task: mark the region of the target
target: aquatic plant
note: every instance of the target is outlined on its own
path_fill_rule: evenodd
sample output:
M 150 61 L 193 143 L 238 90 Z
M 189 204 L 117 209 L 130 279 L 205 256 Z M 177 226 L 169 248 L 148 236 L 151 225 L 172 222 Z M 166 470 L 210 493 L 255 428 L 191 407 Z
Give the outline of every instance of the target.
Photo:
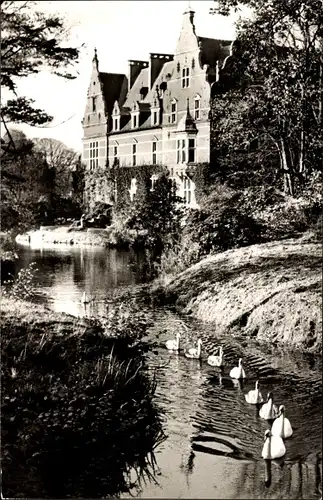
M 165 438 L 162 426 L 160 412 L 154 401 L 156 381 L 146 370 L 142 358 L 131 349 L 126 348 L 126 340 L 122 338 L 122 350 L 118 345 L 118 341 L 105 335 L 102 328 L 93 321 L 83 320 L 71 330 L 69 322 L 61 320 L 54 322 L 51 314 L 50 321 L 43 317 L 43 324 L 22 322 L 10 328 L 5 322 L 2 334 L 2 484 L 3 495 L 7 497 L 32 497 L 45 498 L 118 496 L 121 492 L 128 492 L 144 477 L 153 478 L 155 467 L 154 449 Z M 133 471 L 138 481 L 133 481 Z

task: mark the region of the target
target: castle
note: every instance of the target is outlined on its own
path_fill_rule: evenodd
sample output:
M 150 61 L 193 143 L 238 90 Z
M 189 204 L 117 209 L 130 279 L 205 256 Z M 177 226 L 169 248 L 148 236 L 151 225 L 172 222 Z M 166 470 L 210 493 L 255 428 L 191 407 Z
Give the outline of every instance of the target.
M 168 168 L 170 176 L 177 185 L 177 194 L 185 200 L 186 206 L 197 207 L 194 182 L 186 174 L 187 168 L 200 163 L 210 163 L 210 124 L 209 115 L 210 107 L 211 85 L 218 80 L 220 69 L 230 54 L 231 41 L 227 41 L 201 37 L 196 35 L 194 23 L 194 12 L 189 7 L 183 14 L 182 26 L 174 54 L 163 54 L 151 53 L 148 61 L 129 60 L 129 75 L 100 72 L 96 49 L 92 64 L 92 71 L 83 122 L 83 150 L 82 159 L 88 171 L 122 167 L 131 167 L 143 165 L 163 165 Z M 97 185 L 93 199 L 85 202 L 101 201 L 111 203 L 118 196 L 101 183 Z M 135 176 L 128 187 L 130 201 L 136 197 L 137 181 Z M 152 187 L 155 175 L 151 179 Z

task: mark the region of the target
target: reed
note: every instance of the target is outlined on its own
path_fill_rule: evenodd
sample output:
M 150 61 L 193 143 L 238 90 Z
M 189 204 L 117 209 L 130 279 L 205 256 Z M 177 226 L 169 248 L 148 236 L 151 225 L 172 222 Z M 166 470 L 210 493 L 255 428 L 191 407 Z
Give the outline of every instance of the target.
M 103 326 L 93 320 L 76 320 L 66 315 L 44 314 L 45 309 L 23 301 L 14 306 L 7 297 L 2 312 L 2 490 L 5 497 L 30 497 L 47 498 L 116 496 L 139 486 L 140 481 L 153 479 L 156 467 L 154 449 L 165 439 L 160 412 L 154 401 L 156 385 L 155 377 L 149 374 L 139 353 L 133 347 L 128 325 L 128 336 L 117 339 L 105 335 Z M 119 328 L 127 323 L 124 316 Z M 133 316 L 127 320 L 133 323 Z M 133 474 L 137 479 L 134 485 Z

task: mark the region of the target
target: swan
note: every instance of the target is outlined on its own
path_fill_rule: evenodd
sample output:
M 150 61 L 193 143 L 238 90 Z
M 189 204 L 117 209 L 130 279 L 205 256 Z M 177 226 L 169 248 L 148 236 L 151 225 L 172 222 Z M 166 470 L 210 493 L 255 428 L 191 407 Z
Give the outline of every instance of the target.
M 289 438 L 293 433 L 292 427 L 289 420 L 284 416 L 285 408 L 282 404 L 279 408 L 280 415 L 279 416 L 273 423 L 271 431 L 273 436 L 277 436 L 283 439 Z
M 263 398 L 261 393 L 259 389 L 259 381 L 256 381 L 254 390 L 250 390 L 246 395 L 245 393 L 245 399 L 247 403 L 252 404 L 259 404 L 263 402 Z
M 212 355 L 207 358 L 207 363 L 211 366 L 219 367 L 223 367 L 224 362 L 223 361 L 223 350 L 221 345 L 219 348 L 219 355 Z
M 187 349 L 189 350 L 185 352 L 185 356 L 189 358 L 200 359 L 201 357 L 201 350 L 202 340 L 200 339 L 198 339 L 197 344 L 197 348 L 193 348 Z
M 272 392 L 269 392 L 267 396 L 267 400 L 260 409 L 259 412 L 259 416 L 264 419 L 267 420 L 272 420 L 279 416 L 279 411 L 277 407 L 273 402 L 273 396 Z
M 235 367 L 231 369 L 230 374 L 229 374 L 231 378 L 237 379 L 241 379 L 246 378 L 245 372 L 242 365 L 242 358 L 240 358 L 239 361 L 238 367 Z
M 262 451 L 262 458 L 266 460 L 271 460 L 279 458 L 285 455 L 286 451 L 286 448 L 283 441 L 281 437 L 272 434 L 271 430 L 265 430 L 265 436 L 264 443 Z
M 166 348 L 170 350 L 177 351 L 180 349 L 180 333 L 177 333 L 176 338 L 175 340 L 168 340 L 166 343 Z

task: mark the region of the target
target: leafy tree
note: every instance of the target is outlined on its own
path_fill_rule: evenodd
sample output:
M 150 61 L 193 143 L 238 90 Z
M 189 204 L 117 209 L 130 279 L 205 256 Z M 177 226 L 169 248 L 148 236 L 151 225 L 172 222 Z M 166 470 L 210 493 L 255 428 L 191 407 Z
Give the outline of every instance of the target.
M 17 96 L 17 83 L 20 79 L 36 74 L 45 69 L 52 71 L 56 75 L 68 79 L 76 78 L 71 72 L 71 66 L 78 61 L 79 48 L 64 46 L 63 44 L 66 34 L 66 27 L 63 19 L 55 15 L 48 15 L 34 9 L 35 2 L 28 1 L 24 2 L 0 0 L 1 12 L 1 87 L 13 95 L 6 103 L 1 102 L 1 118 L 8 134 L 7 122 L 24 123 L 31 125 L 41 125 L 53 119 L 43 110 L 34 107 L 34 101 L 25 96 Z
M 153 190 L 148 191 L 147 197 L 134 207 L 134 214 L 128 225 L 136 230 L 146 230 L 145 244 L 152 250 L 154 257 L 158 258 L 162 251 L 171 246 L 179 240 L 181 229 L 181 221 L 183 216 L 182 199 L 176 195 L 176 188 L 174 184 L 167 174 L 162 174 L 155 182 Z
M 213 105 L 213 137 L 215 149 L 220 153 L 220 172 L 238 184 L 242 182 L 256 182 L 267 176 L 268 182 L 280 182 L 283 178 L 285 193 L 297 194 L 322 165 L 323 85 L 323 15 L 322 2 L 318 0 L 307 2 L 297 0 L 219 0 L 213 12 L 226 15 L 242 6 L 250 8 L 252 15 L 247 19 L 239 20 L 237 39 L 233 47 L 232 56 L 220 72 L 220 79 L 213 89 L 215 97 Z M 228 70 L 234 85 L 229 85 Z
M 44 158 L 48 166 L 53 172 L 53 191 L 56 197 L 68 197 L 72 189 L 72 172 L 78 163 L 79 159 L 79 154 L 66 146 L 60 141 L 50 138 L 43 138 L 41 139 L 33 139 L 34 147 L 35 151 L 38 151 Z
M 19 226 L 22 230 L 35 223 L 35 216 L 40 200 L 48 199 L 49 195 L 48 184 L 44 181 L 50 174 L 48 167 L 43 158 L 34 148 L 33 142 L 26 138 L 25 134 L 18 130 L 10 130 L 10 136 L 6 134 L 2 142 L 1 150 L 5 150 L 6 154 L 1 158 L 1 180 L 0 187 L 1 191 L 2 211 L 1 223 L 4 230 Z M 13 139 L 15 147 L 11 147 Z
M 78 160 L 75 165 L 72 171 L 72 184 L 73 198 L 75 202 L 79 204 L 79 206 L 83 206 L 83 197 L 85 186 L 85 166 L 81 160 L 81 156 L 79 156 Z

